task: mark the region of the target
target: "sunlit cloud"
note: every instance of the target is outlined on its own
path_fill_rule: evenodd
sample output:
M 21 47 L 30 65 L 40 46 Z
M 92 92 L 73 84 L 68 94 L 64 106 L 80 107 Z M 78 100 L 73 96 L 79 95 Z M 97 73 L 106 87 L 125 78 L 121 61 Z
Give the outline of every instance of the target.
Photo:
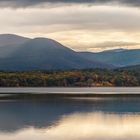
M 117 47 L 128 48 L 140 48 L 139 44 L 140 42 L 140 23 L 139 25 L 140 17 L 140 9 L 135 7 L 131 7 L 124 5 L 119 5 L 114 4 L 115 0 L 111 1 L 112 0 L 88 0 L 90 1 L 76 0 L 78 1 L 70 0 L 65 1 L 61 0 L 47 1 L 49 4 L 49 8 L 45 6 L 46 1 L 42 0 L 40 1 L 34 0 L 36 1 L 28 0 L 30 1 L 13 0 L 9 1 L 9 0 L 4 1 L 0 0 L 0 5 L 2 5 L 6 8 L 0 8 L 0 20 L 1 18 L 0 27 L 0 33 L 12 33 L 29 37 L 33 38 L 36 37 L 46 37 L 54 39 L 67 46 L 75 50 L 80 51 L 100 51 L 106 49 L 119 48 Z M 118 0 L 116 3 L 126 3 L 135 5 L 135 4 L 139 5 L 139 1 L 133 1 L 123 0 L 122 2 Z M 124 44 L 118 45 L 119 42 L 127 42 Z M 54 6 L 54 4 L 58 4 L 61 6 Z M 23 8 L 13 8 L 15 7 L 21 7 Z M 97 5 L 92 3 L 99 3 Z M 75 2 L 77 4 L 71 4 Z M 44 7 L 40 7 L 40 3 L 42 6 Z M 39 6 L 33 6 L 37 4 Z M 115 43 L 117 44 L 112 44 L 111 42 Z M 24 9 L 24 7 L 29 7 Z

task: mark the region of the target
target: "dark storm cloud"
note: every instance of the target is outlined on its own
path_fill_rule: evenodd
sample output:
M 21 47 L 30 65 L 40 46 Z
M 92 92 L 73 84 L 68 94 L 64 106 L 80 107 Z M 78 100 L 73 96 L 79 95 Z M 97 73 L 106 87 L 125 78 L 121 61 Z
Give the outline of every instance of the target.
M 53 4 L 90 4 L 88 5 L 96 4 L 100 4 L 113 3 L 117 4 L 115 3 L 122 4 L 132 6 L 140 6 L 140 0 L 0 0 L 0 6 L 3 7 L 25 7 L 36 6 L 41 5 L 46 3 Z

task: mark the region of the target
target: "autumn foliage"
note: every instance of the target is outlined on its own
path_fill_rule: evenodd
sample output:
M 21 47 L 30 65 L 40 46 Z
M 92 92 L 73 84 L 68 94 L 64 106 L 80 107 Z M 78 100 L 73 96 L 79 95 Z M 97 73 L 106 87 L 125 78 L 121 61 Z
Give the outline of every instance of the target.
M 118 86 L 116 87 L 129 86 L 140 86 L 140 71 L 138 70 L 115 70 L 97 69 L 89 69 L 85 70 L 79 70 L 59 71 L 38 71 L 18 72 L 5 72 L 1 71 L 0 74 L 0 87 L 101 87 L 101 86 L 105 87 L 105 86 L 109 87 Z

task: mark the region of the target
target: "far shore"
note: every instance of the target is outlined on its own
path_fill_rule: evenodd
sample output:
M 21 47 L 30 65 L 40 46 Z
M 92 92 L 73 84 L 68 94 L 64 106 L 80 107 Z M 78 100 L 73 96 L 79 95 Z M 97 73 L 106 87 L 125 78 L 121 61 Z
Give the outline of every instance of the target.
M 104 95 L 111 94 L 140 94 L 140 87 L 78 87 L 80 88 L 74 87 L 69 87 L 65 88 L 61 87 L 57 88 L 59 87 L 49 87 L 45 88 L 41 87 L 40 88 L 36 87 L 25 87 L 27 88 L 23 87 L 16 88 L 12 87 L 14 88 L 9 87 L 11 88 L 2 87 L 4 88 L 0 88 L 0 94 L 17 94 L 21 93 L 26 94 L 75 94 L 73 95 L 77 94 L 81 95 L 86 94 L 106 94 Z
M 41 88 L 43 87 L 37 88 L 31 88 L 27 87 L 29 88 L 0 88 L 0 100 L 44 100 L 53 99 L 76 98 L 135 98 L 140 97 L 140 87 L 105 87 L 83 88 L 85 87 L 77 88 L 62 88 L 64 87 L 59 88 L 53 87 L 55 88 Z

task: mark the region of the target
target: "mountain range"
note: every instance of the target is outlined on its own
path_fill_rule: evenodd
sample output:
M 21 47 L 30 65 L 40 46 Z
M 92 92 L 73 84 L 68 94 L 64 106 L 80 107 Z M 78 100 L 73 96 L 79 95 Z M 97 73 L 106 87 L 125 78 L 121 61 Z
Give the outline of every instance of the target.
M 0 70 L 16 71 L 33 70 L 59 70 L 76 69 L 97 68 L 106 68 L 111 69 L 119 67 L 127 66 L 132 65 L 136 65 L 140 64 L 140 50 L 128 50 L 122 49 L 116 50 L 104 51 L 99 53 L 87 52 L 77 52 L 71 49 L 66 47 L 58 42 L 54 40 L 46 38 L 36 38 L 32 39 L 15 35 L 11 34 L 4 34 L 0 35 Z
M 104 63 L 92 60 L 88 60 L 88 59 L 80 55 L 79 53 L 72 50 L 66 47 L 54 40 L 46 38 L 37 38 L 31 39 L 18 36 L 14 35 L 6 34 L 8 35 L 1 35 L 0 37 L 5 39 L 2 40 L 2 44 L 0 48 L 0 70 L 43 70 L 62 69 L 60 70 L 73 69 L 96 68 L 111 68 L 114 66 L 112 65 L 104 64 Z
M 134 65 L 139 65 L 140 63 L 140 49 L 130 49 L 132 50 L 124 49 L 117 49 L 113 50 L 105 51 L 97 53 L 87 52 L 81 52 L 81 55 L 89 60 L 93 60 L 98 61 L 109 64 L 112 64 L 118 67 L 122 67 Z

